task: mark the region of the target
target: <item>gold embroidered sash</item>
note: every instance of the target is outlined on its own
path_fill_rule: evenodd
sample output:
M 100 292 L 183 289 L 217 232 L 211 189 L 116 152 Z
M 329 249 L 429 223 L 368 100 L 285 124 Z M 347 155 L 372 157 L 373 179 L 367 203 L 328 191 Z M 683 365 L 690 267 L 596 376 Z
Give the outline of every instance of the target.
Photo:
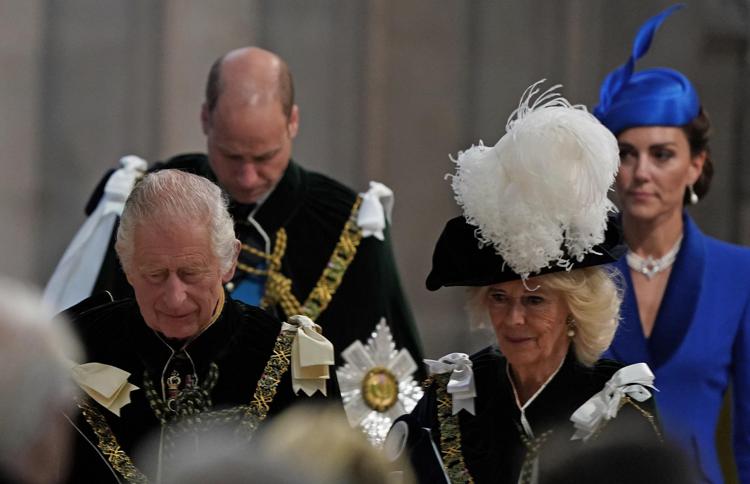
M 88 397 L 81 399 L 76 399 L 76 403 L 81 410 L 84 418 L 97 436 L 97 446 L 107 459 L 112 468 L 122 475 L 126 482 L 144 484 L 149 482 L 146 476 L 136 468 L 131 459 L 122 449 L 106 421 L 104 417 L 95 406 L 96 404 Z
M 458 415 L 452 415 L 452 397 L 446 392 L 450 374 L 440 374 L 429 377 L 424 384 L 424 388 L 429 388 L 434 382 L 436 386 L 437 414 L 440 430 L 440 449 L 445 470 L 452 483 L 473 483 L 473 479 L 466 468 L 461 449 L 461 436 Z M 553 431 L 548 430 L 537 438 L 528 438 L 523 431 L 519 429 L 520 436 L 527 450 L 520 472 L 519 481 L 524 483 L 531 482 L 533 463 L 536 459 L 542 446 Z M 663 437 L 653 415 L 634 402 L 631 398 L 626 396 L 620 403 L 620 408 L 626 405 L 631 405 L 648 421 L 659 441 L 663 441 Z M 601 431 L 607 425 L 602 425 L 592 439 L 596 439 Z
M 243 249 L 256 255 L 268 259 L 268 270 L 260 270 L 241 264 L 237 264 L 239 269 L 252 274 L 267 276 L 264 295 L 259 306 L 265 309 L 277 305 L 281 306 L 286 318 L 299 314 L 304 315 L 315 321 L 328 306 L 339 286 L 350 264 L 354 258 L 362 238 L 362 232 L 357 223 L 357 218 L 362 199 L 358 196 L 353 205 L 348 219 L 343 228 L 338 241 L 320 277 L 303 304 L 292 294 L 292 280 L 281 273 L 282 260 L 287 246 L 287 233 L 283 227 L 277 230 L 273 252 L 269 255 L 243 244 Z
M 461 449 L 461 437 L 458 416 L 452 414 L 452 398 L 447 392 L 447 385 L 451 374 L 438 374 L 431 377 L 425 382 L 428 387 L 432 380 L 436 382 L 437 415 L 440 426 L 440 448 L 444 466 L 449 478 L 452 483 L 474 483 L 473 479 L 466 468 Z
M 291 348 L 295 333 L 291 331 L 282 331 L 277 338 L 271 355 L 257 384 L 250 404 L 237 406 L 233 408 L 216 412 L 206 412 L 205 418 L 210 419 L 214 413 L 218 418 L 238 413 L 242 415 L 239 424 L 248 439 L 267 416 L 271 404 L 277 392 L 278 386 L 284 373 L 288 371 L 291 358 Z M 132 460 L 121 447 L 105 418 L 90 398 L 86 398 L 76 399 L 76 403 L 81 410 L 85 420 L 97 436 L 97 446 L 105 456 L 111 467 L 121 475 L 128 483 L 147 484 L 149 479 L 133 464 Z
M 249 438 L 260 423 L 266 418 L 271 404 L 275 396 L 283 374 L 287 372 L 290 364 L 292 343 L 295 335 L 295 331 L 282 331 L 277 338 L 272 354 L 258 382 L 252 399 L 249 405 L 243 406 L 244 416 L 240 424 Z

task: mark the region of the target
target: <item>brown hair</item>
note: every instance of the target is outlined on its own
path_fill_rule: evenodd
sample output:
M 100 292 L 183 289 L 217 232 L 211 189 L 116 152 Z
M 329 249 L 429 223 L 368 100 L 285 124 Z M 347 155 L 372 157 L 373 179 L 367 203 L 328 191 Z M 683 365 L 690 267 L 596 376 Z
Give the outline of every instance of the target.
M 706 157 L 701 174 L 693 187 L 696 195 L 701 199 L 708 193 L 714 170 L 712 158 L 709 145 L 709 141 L 711 133 L 711 125 L 709 116 L 705 110 L 701 108 L 698 115 L 687 124 L 681 127 L 686 136 L 690 147 L 691 156 L 695 157 L 705 151 Z M 690 191 L 686 189 L 683 201 L 684 204 L 690 204 Z

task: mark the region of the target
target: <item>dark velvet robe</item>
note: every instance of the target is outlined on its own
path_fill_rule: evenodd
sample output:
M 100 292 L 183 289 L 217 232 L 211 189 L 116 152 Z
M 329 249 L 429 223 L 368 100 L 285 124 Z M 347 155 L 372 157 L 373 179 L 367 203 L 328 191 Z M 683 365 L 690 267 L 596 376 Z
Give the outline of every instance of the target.
M 104 417 L 119 445 L 141 471 L 136 452 L 145 439 L 160 431 L 160 424 L 146 396 L 144 378 L 147 373 L 157 392 L 161 393 L 161 377 L 172 353 L 169 345 L 177 350 L 165 375 L 178 365 L 191 371 L 193 364 L 199 383 L 205 381 L 211 362 L 218 366 L 218 378 L 210 394 L 213 410 L 249 404 L 253 398 L 258 382 L 271 355 L 281 328 L 280 321 L 258 308 L 246 305 L 227 297 L 221 316 L 182 351 L 178 350 L 179 344 L 161 338 L 144 323 L 135 300 L 127 299 L 88 309 L 74 318 L 75 326 L 86 351 L 87 362 L 96 362 L 114 366 L 130 373 L 128 381 L 140 388 L 130 394 L 131 402 L 122 408 L 120 418 L 86 397 Z M 75 424 L 90 442 L 78 434 L 70 482 L 81 483 L 85 482 L 98 483 L 114 482 L 112 472 L 108 469 L 95 446 L 99 441 L 90 424 L 83 416 L 79 416 Z M 303 392 L 298 396 L 293 393 L 290 368 L 282 377 L 268 412 L 269 417 L 288 407 L 291 403 L 311 401 Z M 337 402 L 340 397 L 334 374 L 328 384 L 328 398 Z M 323 397 L 317 392 L 312 398 L 318 399 Z
M 282 273 L 292 280 L 292 292 L 300 302 L 304 302 L 316 284 L 328 262 L 357 196 L 351 189 L 323 175 L 308 171 L 292 161 L 278 184 L 256 213 L 255 218 L 272 239 L 279 228 L 284 227 L 289 240 L 282 264 Z M 407 348 L 417 364 L 421 366 L 422 353 L 411 312 L 402 289 L 387 229 L 385 240 L 381 241 L 374 237 L 363 238 L 356 254 L 330 304 L 315 321 L 323 327 L 324 334 L 334 345 L 338 365 L 342 363 L 339 353 L 355 340 L 365 342 L 381 318 L 385 318 L 392 332 L 397 346 Z M 128 285 L 113 249 L 114 234 L 93 292 L 108 290 L 117 298 L 132 296 L 132 290 Z M 175 157 L 164 163 L 157 163 L 151 170 L 175 168 L 190 172 L 216 181 L 205 154 L 189 154 Z M 258 237 L 253 228 L 241 222 L 235 225 L 238 237 L 243 243 Z M 245 219 L 252 208 L 232 203 L 231 212 L 236 221 Z M 94 193 L 86 209 L 90 213 L 96 206 L 106 182 L 106 176 Z M 246 275 L 237 270 L 234 282 L 237 286 Z M 276 315 L 283 319 L 283 313 L 277 308 Z
M 522 439 L 524 434 L 521 416 L 506 370 L 507 361 L 495 348 L 490 347 L 471 356 L 476 386 L 475 416 L 462 409 L 458 414 L 461 453 L 467 470 L 476 483 L 516 483 L 528 451 Z M 571 352 L 556 375 L 525 409 L 525 418 L 536 439 L 549 432 L 541 444 L 539 456 L 540 468 L 544 469 L 546 459 L 586 444 L 570 440 L 576 430 L 569 419 L 575 410 L 603 388 L 605 384 L 622 365 L 608 360 L 601 360 L 589 368 L 578 363 Z M 446 482 L 436 450 L 440 449 L 441 435 L 437 406 L 437 382 L 432 384 L 411 414 L 401 417 L 400 421 L 407 422 L 409 429 L 406 447 L 421 484 Z M 643 410 L 654 417 L 654 425 L 631 405 L 624 405 L 615 419 L 606 423 L 596 439 L 615 437 L 619 435 L 644 435 L 649 441 L 656 441 L 658 428 L 652 398 L 643 402 L 636 402 Z

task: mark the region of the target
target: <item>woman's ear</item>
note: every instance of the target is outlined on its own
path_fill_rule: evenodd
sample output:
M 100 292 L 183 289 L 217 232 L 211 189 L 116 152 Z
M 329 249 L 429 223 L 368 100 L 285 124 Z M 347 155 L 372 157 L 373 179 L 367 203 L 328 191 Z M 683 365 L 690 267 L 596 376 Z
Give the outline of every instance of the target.
M 707 156 L 707 152 L 704 150 L 694 156 L 691 156 L 690 163 L 690 170 L 689 184 L 694 185 L 699 179 L 703 171 L 703 167 L 705 163 Z

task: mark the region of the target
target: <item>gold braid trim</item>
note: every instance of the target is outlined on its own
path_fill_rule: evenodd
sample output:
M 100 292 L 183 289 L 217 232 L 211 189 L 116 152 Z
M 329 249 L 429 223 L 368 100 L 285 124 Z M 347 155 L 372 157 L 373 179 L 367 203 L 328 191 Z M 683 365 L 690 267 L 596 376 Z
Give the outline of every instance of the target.
M 282 331 L 277 338 L 271 355 L 257 384 L 252 400 L 249 405 L 244 406 L 244 414 L 241 425 L 247 436 L 251 436 L 262 421 L 266 418 L 271 404 L 277 392 L 278 386 L 284 373 L 288 371 L 290 362 L 292 345 L 295 335 L 295 331 Z
M 618 413 L 627 404 L 632 406 L 643 416 L 647 419 L 660 442 L 663 442 L 663 436 L 656 422 L 655 416 L 637 404 L 626 394 L 620 401 L 618 409 Z M 590 439 L 591 440 L 597 439 L 601 432 L 613 419 L 607 419 L 602 422 L 592 435 Z
M 656 422 L 654 415 L 649 412 L 640 406 L 628 396 L 625 395 L 621 404 L 620 408 L 626 404 L 630 404 L 642 415 L 647 419 L 655 433 L 660 442 L 664 442 L 663 436 Z
M 292 293 L 292 281 L 281 273 L 281 262 L 286 249 L 287 235 L 283 227 L 276 233 L 276 241 L 273 253 L 268 259 L 269 263 L 265 293 L 261 301 L 261 307 L 265 309 L 279 304 L 287 317 L 299 314 L 305 315 L 314 321 L 326 309 L 342 281 L 347 269 L 354 258 L 362 238 L 362 232 L 357 223 L 357 218 L 362 199 L 358 196 L 352 207 L 350 215 L 341 232 L 339 240 L 317 283 L 308 296 L 304 304 L 300 303 Z
M 288 371 L 290 362 L 292 345 L 295 335 L 295 331 L 281 331 L 277 338 L 271 355 L 257 384 L 254 394 L 250 403 L 241 407 L 245 412 L 239 426 L 250 438 L 261 422 L 265 420 L 271 404 L 277 392 L 278 386 L 284 373 Z M 97 446 L 106 457 L 112 468 L 121 474 L 129 483 L 146 484 L 148 480 L 145 475 L 136 468 L 131 459 L 120 446 L 105 418 L 96 408 L 88 398 L 75 400 L 81 410 L 83 416 L 98 438 Z M 223 412 L 217 412 L 218 416 Z
M 521 440 L 527 451 L 521 466 L 518 483 L 521 484 L 532 484 L 534 481 L 534 469 L 542 446 L 553 432 L 551 429 L 546 431 L 539 436 L 535 438 L 527 436 L 523 428 L 519 426 L 518 429 Z
M 287 235 L 283 227 L 276 233 L 276 241 L 274 249 L 271 255 L 243 243 L 241 245 L 241 250 L 267 260 L 269 263 L 269 269 L 258 269 L 239 262 L 237 264 L 237 268 L 243 271 L 254 275 L 267 276 L 274 271 L 278 272 L 280 270 L 282 259 L 286 249 Z
M 278 304 L 287 316 L 295 314 L 301 314 L 301 306 L 291 291 L 292 281 L 281 273 L 282 259 L 285 253 L 287 245 L 287 234 L 283 227 L 277 231 L 275 244 L 273 253 L 268 257 L 269 263 L 267 271 L 267 277 L 264 294 L 260 304 L 260 308 L 267 309 Z
M 96 435 L 98 440 L 97 446 L 106 457 L 112 468 L 118 472 L 130 483 L 148 483 L 146 476 L 137 469 L 130 458 L 120 446 L 106 421 L 105 417 L 97 410 L 95 406 L 87 396 L 85 399 L 76 399 L 76 403 L 81 410 L 85 419 Z
M 431 376 L 436 382 L 437 414 L 440 427 L 440 448 L 446 472 L 452 483 L 473 483 L 473 480 L 465 465 L 462 453 L 460 428 L 457 415 L 452 415 L 452 399 L 446 390 L 449 379 L 449 373 Z

